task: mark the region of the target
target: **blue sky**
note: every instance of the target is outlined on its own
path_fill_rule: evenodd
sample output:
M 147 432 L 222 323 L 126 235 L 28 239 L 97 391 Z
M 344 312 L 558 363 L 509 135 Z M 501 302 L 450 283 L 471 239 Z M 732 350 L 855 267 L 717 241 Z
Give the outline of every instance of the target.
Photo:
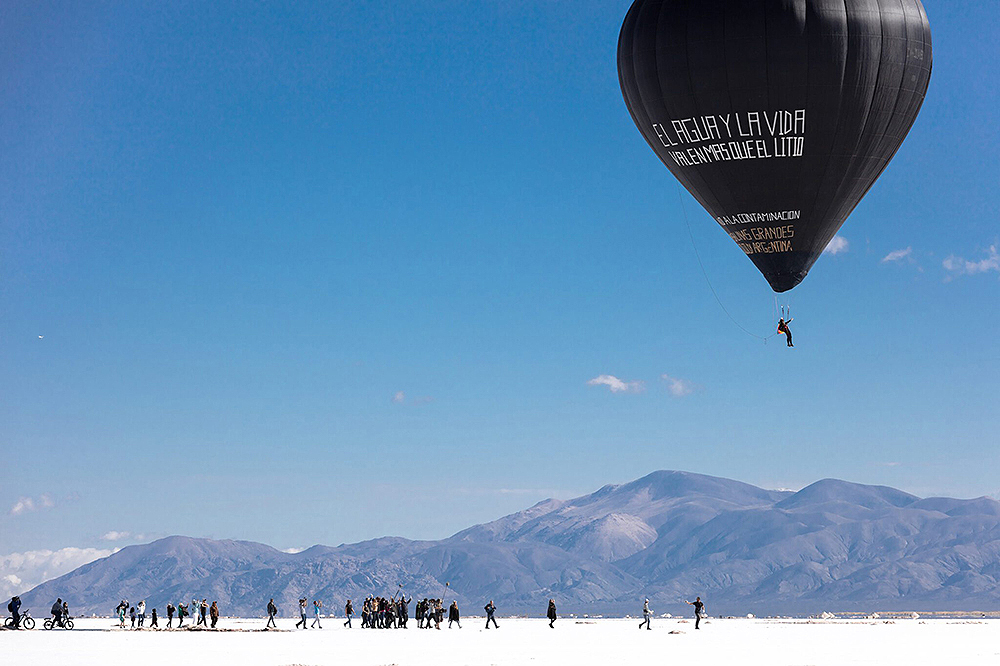
M 935 70 L 922 114 L 891 166 L 841 230 L 847 249 L 823 257 L 792 297 L 796 350 L 754 340 L 733 325 L 715 302 L 692 249 L 674 181 L 637 133 L 621 99 L 614 60 L 618 32 L 628 1 L 573 2 L 243 3 L 4 3 L 0 16 L 0 553 L 67 548 L 103 548 L 174 533 L 259 540 L 282 548 L 353 541 L 388 534 L 435 539 L 552 496 L 570 497 L 663 468 L 696 471 L 773 487 L 799 487 L 825 476 L 892 485 L 922 495 L 976 496 L 1000 490 L 1000 419 L 998 119 L 1000 4 L 926 0 L 934 32 Z M 708 275 L 734 318 L 761 335 L 772 331 L 773 296 L 753 265 L 686 192 L 682 197 Z M 587 383 L 603 374 L 619 379 L 629 391 Z

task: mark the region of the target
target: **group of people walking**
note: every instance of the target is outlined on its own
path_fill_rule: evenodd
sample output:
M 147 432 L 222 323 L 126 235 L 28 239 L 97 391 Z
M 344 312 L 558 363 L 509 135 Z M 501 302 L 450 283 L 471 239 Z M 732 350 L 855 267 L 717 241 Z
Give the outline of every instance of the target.
M 182 627 L 185 618 L 190 617 L 196 624 L 190 626 L 202 626 L 215 629 L 219 618 L 219 610 L 217 601 L 213 601 L 210 606 L 205 598 L 199 601 L 195 597 L 189 605 L 179 602 L 176 606 L 172 603 L 168 602 L 166 606 L 167 620 L 166 628 L 173 628 L 173 621 L 176 615 L 178 628 Z M 151 608 L 150 622 L 147 628 L 145 623 L 147 606 L 144 599 L 133 607 L 126 599 L 122 599 L 115 610 L 119 620 L 119 628 L 126 628 L 126 617 L 130 619 L 131 629 L 159 629 L 159 616 L 156 608 Z
M 411 599 L 404 595 L 387 599 L 370 595 L 362 603 L 361 628 L 407 628 Z M 185 618 L 190 617 L 195 625 L 215 629 L 219 618 L 219 609 L 216 600 L 209 604 L 206 599 L 193 598 L 190 604 L 166 604 L 167 620 L 166 628 L 173 628 L 173 621 L 176 615 L 178 628 L 182 627 Z M 441 598 L 425 598 L 417 602 L 414 610 L 419 628 L 440 628 L 444 620 L 444 607 Z M 126 628 L 126 617 L 130 619 L 132 629 L 146 629 L 146 601 L 142 600 L 133 606 L 124 598 L 115 609 L 120 628 Z M 295 628 L 322 628 L 323 602 L 315 598 L 311 605 L 305 596 L 298 599 L 299 620 Z M 64 627 L 69 615 L 68 603 L 59 598 L 52 606 L 53 626 Z M 6 607 L 12 615 L 12 628 L 19 628 L 21 623 L 21 599 L 15 595 Z M 700 629 L 700 622 L 705 616 L 705 605 L 699 596 L 693 601 L 684 602 L 694 607 L 695 617 L 695 629 Z M 456 599 L 448 608 L 448 629 L 454 625 L 461 629 L 459 605 Z M 495 618 L 496 606 L 491 599 L 484 607 L 486 615 L 486 628 L 500 628 Z M 268 619 L 266 628 L 278 628 L 275 621 L 278 611 L 273 598 L 267 604 Z M 643 619 L 638 628 L 651 629 L 652 611 L 646 598 L 643 607 Z M 344 607 L 345 627 L 351 628 L 355 613 L 352 600 L 348 599 Z M 555 601 L 549 598 L 546 614 L 551 629 L 558 618 Z M 148 629 L 159 629 L 157 608 L 152 608 Z M 311 625 L 307 624 L 310 607 L 314 617 Z
M 403 596 L 388 598 L 371 595 L 364 600 L 361 609 L 361 627 L 374 629 L 407 628 L 409 617 L 409 606 L 413 599 Z M 444 607 L 441 598 L 424 598 L 416 603 L 414 613 L 418 623 L 418 628 L 440 628 L 444 620 Z M 299 620 L 294 627 L 303 629 L 314 628 L 322 628 L 321 621 L 323 604 L 322 600 L 313 600 L 311 607 L 314 617 L 313 622 L 308 624 L 309 600 L 302 596 L 298 601 Z M 448 628 L 455 626 L 461 629 L 461 617 L 457 599 L 448 608 Z M 272 597 L 266 607 L 268 618 L 265 629 L 277 628 L 275 618 L 279 612 Z M 348 599 L 344 608 L 345 621 L 343 625 L 348 628 L 352 628 L 352 620 L 355 615 L 353 601 Z M 494 627 L 499 628 L 494 615 L 497 608 L 491 599 L 484 609 L 487 614 L 487 629 L 491 622 Z
M 404 594 L 397 597 L 389 598 L 370 596 L 365 599 L 362 605 L 361 618 L 361 628 L 406 628 L 409 620 L 409 604 L 413 601 Z M 421 601 L 416 604 L 416 617 L 420 618 Z M 352 601 L 348 600 L 345 610 L 345 615 L 349 609 L 353 612 Z M 344 626 L 351 627 L 350 615 L 346 615 L 348 619 Z

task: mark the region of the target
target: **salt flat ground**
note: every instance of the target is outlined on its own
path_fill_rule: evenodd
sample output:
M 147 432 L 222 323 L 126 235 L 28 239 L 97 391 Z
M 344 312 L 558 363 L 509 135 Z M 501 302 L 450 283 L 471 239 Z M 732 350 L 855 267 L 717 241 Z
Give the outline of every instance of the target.
M 693 622 L 676 619 L 655 619 L 652 631 L 638 629 L 639 620 L 561 618 L 551 630 L 544 619 L 500 619 L 500 630 L 483 630 L 483 619 L 469 617 L 462 622 L 463 629 L 417 630 L 413 621 L 409 630 L 379 630 L 345 629 L 335 617 L 325 621 L 323 630 L 294 631 L 294 620 L 279 620 L 280 632 L 201 632 L 112 630 L 112 619 L 79 619 L 73 631 L 42 631 L 40 626 L 32 631 L 0 631 L 0 650 L 6 664 L 67 664 L 78 666 L 117 664 L 168 665 L 188 664 L 313 665 L 385 666 L 523 665 L 593 665 L 706 664 L 788 666 L 925 664 L 1000 665 L 1000 620 L 964 620 L 826 621 L 744 619 L 713 619 L 694 632 Z M 251 630 L 264 626 L 264 620 L 223 619 L 218 628 Z

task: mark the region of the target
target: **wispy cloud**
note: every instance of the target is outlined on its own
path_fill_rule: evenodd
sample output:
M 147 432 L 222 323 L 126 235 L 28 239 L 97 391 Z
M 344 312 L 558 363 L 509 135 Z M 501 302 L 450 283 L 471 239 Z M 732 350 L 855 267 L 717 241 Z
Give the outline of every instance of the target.
M 128 539 L 132 536 L 130 532 L 126 531 L 108 531 L 103 535 L 99 538 L 106 541 L 119 541 Z
M 998 254 L 996 245 L 991 245 L 988 249 L 986 257 L 977 261 L 970 261 L 954 255 L 950 255 L 942 261 L 942 266 L 950 273 L 949 277 L 955 277 L 963 275 L 973 275 L 990 272 L 1000 272 L 1000 254 Z
M 640 381 L 626 381 L 612 375 L 603 374 L 587 381 L 587 385 L 592 386 L 605 386 L 613 393 L 637 393 L 642 392 L 645 388 L 644 382 Z
M 667 382 L 667 388 L 670 394 L 674 397 L 682 397 L 691 394 L 696 388 L 692 382 L 681 378 L 671 376 L 667 374 L 662 374 L 661 379 Z
M 849 241 L 845 238 L 839 235 L 835 235 L 827 245 L 823 252 L 825 254 L 835 255 L 849 251 Z
M 303 552 L 306 548 L 292 547 L 290 548 L 282 549 L 282 552 L 290 554 L 297 554 Z
M 411 406 L 419 406 L 431 403 L 434 399 L 430 396 L 420 396 L 408 399 L 404 391 L 397 391 L 392 398 L 392 402 L 395 404 L 407 404 Z
M 9 515 L 15 516 L 30 512 L 54 507 L 55 503 L 48 494 L 41 494 L 38 498 L 26 497 L 20 497 L 8 511 Z
M 885 263 L 900 262 L 904 260 L 908 260 L 912 261 L 912 247 L 908 247 L 899 250 L 895 250 L 887 254 L 881 261 L 881 263 Z
M 551 498 L 552 497 L 564 497 L 568 494 L 565 490 L 540 488 L 500 488 L 478 487 L 460 487 L 453 489 L 456 494 L 470 496 L 539 496 Z
M 16 594 L 21 594 L 46 581 L 64 574 L 92 561 L 111 555 L 118 550 L 68 547 L 56 551 L 48 550 L 30 551 L 0 555 L 0 598 L 9 598 Z

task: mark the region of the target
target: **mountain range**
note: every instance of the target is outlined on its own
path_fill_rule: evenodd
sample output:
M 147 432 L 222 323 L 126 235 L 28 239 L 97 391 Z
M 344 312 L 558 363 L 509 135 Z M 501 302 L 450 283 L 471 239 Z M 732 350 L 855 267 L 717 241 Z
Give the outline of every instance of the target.
M 920 610 L 995 610 L 1000 608 L 1000 503 L 992 499 L 921 498 L 892 488 L 824 479 L 795 492 L 767 490 L 737 481 L 678 471 L 658 471 L 624 485 L 608 485 L 588 495 L 565 501 L 548 499 L 522 511 L 462 531 L 438 542 L 389 537 L 334 547 L 318 545 L 293 555 L 256 542 L 173 537 L 131 546 L 42 584 L 21 596 L 28 607 L 47 608 L 57 596 L 67 600 L 75 614 L 109 614 L 121 598 L 158 607 L 195 597 L 218 601 L 224 615 L 258 616 L 272 597 L 286 616 L 294 613 L 298 596 L 323 599 L 330 610 L 372 594 L 391 595 L 401 589 L 407 596 L 455 599 L 472 613 L 492 598 L 503 614 L 543 614 L 547 599 L 554 598 L 561 611 L 598 614 L 636 613 L 647 596 L 655 612 L 686 613 L 683 600 L 700 594 L 713 614 L 803 614 L 823 611 Z

